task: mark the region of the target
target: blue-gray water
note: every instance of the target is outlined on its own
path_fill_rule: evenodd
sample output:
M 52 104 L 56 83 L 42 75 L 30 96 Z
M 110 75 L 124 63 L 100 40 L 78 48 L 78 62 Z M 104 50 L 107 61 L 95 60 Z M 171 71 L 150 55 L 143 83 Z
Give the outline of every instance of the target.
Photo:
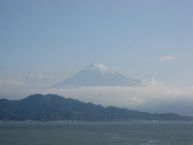
M 193 123 L 183 123 L 175 122 L 171 123 L 161 122 L 132 123 L 120 122 L 94 122 L 90 123 L 86 122 L 11 122 L 4 122 L 0 124 L 0 145 L 193 145 Z

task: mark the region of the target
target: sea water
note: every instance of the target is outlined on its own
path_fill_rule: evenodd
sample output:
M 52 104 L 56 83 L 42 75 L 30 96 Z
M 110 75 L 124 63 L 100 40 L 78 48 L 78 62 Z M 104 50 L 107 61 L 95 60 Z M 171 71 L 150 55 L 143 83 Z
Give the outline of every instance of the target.
M 193 145 L 193 122 L 80 122 L 74 121 L 76 122 L 0 122 L 0 145 Z

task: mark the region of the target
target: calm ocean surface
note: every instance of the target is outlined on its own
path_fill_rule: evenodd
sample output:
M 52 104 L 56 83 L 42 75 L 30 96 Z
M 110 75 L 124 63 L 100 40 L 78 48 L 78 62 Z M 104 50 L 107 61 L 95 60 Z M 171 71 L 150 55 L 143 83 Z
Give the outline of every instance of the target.
M 123 122 L 94 122 L 90 123 L 86 122 L 2 122 L 0 125 L 0 145 L 193 145 L 193 123 L 172 122 L 145 122 L 141 123 Z

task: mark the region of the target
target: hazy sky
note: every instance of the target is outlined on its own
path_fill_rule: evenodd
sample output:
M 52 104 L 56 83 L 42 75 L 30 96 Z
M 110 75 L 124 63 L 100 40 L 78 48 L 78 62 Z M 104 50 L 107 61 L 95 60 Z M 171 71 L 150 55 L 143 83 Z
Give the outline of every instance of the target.
M 106 65 L 113 70 L 121 73 L 127 76 L 142 79 L 149 79 L 153 78 L 170 85 L 185 86 L 189 87 L 193 85 L 193 0 L 16 0 L 0 0 L 0 81 L 1 97 L 8 97 L 14 94 L 19 94 L 16 86 L 20 86 L 22 89 L 31 88 L 35 89 L 49 86 L 68 77 L 84 67 L 92 63 L 98 63 Z

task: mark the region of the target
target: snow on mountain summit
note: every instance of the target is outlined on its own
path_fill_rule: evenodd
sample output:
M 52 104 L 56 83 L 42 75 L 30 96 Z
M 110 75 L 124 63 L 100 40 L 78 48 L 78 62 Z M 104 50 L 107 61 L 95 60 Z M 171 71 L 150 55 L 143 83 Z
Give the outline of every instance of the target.
M 97 69 L 103 71 L 109 71 L 109 70 L 105 65 L 101 64 L 91 64 L 87 66 L 86 69 L 95 69 L 96 70 Z
M 109 68 L 102 64 L 92 64 L 88 66 L 84 69 L 86 69 L 94 71 L 99 71 L 103 76 L 105 79 L 105 75 L 112 73 L 115 73 L 109 69 Z
M 90 86 L 137 86 L 137 85 L 141 84 L 141 81 L 137 79 L 129 78 L 119 73 L 112 71 L 107 67 L 105 65 L 99 64 L 91 64 L 81 70 L 80 71 L 69 78 L 55 85 L 54 87 L 62 88 L 71 87 Z

